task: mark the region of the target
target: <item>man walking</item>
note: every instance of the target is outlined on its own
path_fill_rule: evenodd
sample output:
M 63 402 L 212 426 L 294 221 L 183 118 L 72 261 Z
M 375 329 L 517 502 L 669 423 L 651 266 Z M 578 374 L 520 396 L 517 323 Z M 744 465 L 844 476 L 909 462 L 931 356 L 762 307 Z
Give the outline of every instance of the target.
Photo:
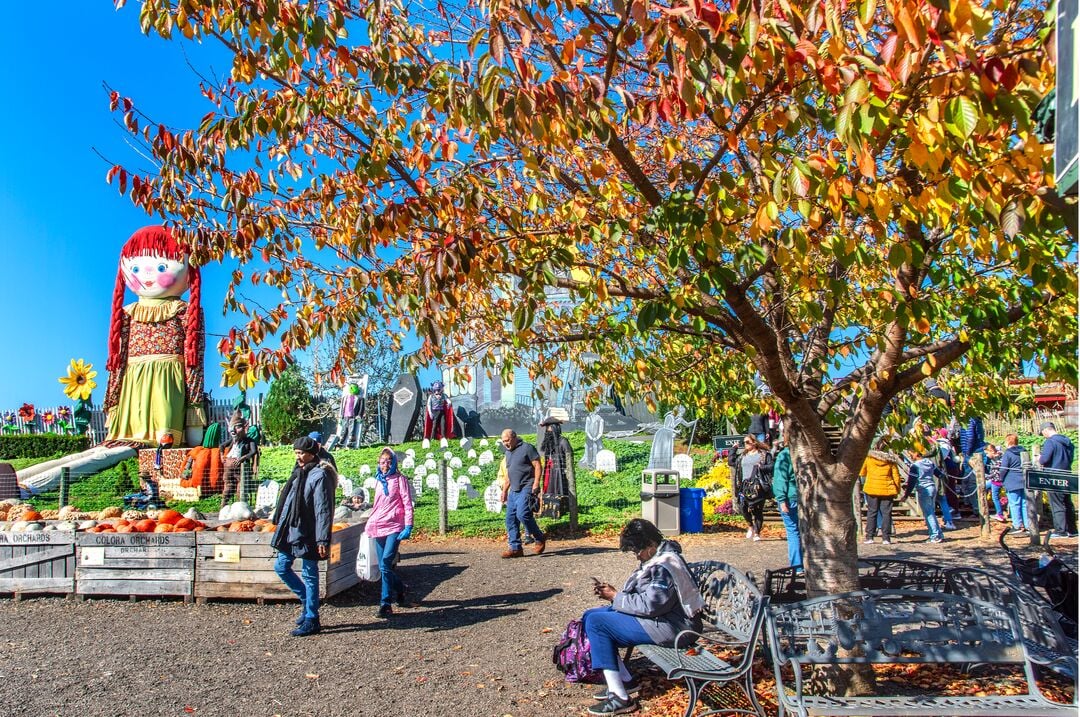
M 540 494 L 541 462 L 535 446 L 522 441 L 513 430 L 507 429 L 502 432 L 500 439 L 505 451 L 505 460 L 508 476 L 508 483 L 502 494 L 502 500 L 506 505 L 505 523 L 508 535 L 509 549 L 502 554 L 502 558 L 514 558 L 523 556 L 520 526 L 523 525 L 528 534 L 535 540 L 534 555 L 543 554 L 545 547 L 545 537 L 534 518 L 531 498 Z
M 321 628 L 319 617 L 319 574 L 318 561 L 328 559 L 337 475 L 330 463 L 318 460 L 319 443 L 306 435 L 293 442 L 297 463 L 282 491 L 273 519 L 276 529 L 270 543 L 278 552 L 274 568 L 281 580 L 301 601 L 302 611 L 292 635 L 300 637 L 318 633 Z M 297 576 L 291 567 L 298 557 L 302 562 L 302 578 Z
M 1040 432 L 1046 440 L 1041 447 L 1039 462 L 1042 468 L 1071 471 L 1075 448 L 1069 437 L 1057 433 L 1055 424 L 1051 422 L 1043 422 L 1040 427 Z M 1076 533 L 1076 513 L 1071 494 L 1055 491 L 1047 491 L 1054 526 L 1049 538 L 1059 538 L 1074 537 Z

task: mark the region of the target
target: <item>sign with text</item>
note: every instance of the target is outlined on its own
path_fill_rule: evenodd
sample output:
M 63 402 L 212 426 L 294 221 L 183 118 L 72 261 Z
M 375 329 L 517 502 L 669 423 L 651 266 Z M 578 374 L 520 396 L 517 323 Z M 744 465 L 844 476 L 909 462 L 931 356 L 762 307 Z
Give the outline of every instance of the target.
M 719 436 L 712 436 L 713 447 L 715 451 L 731 450 L 739 445 L 743 439 L 743 435 L 723 435 Z
M 1077 474 L 1071 471 L 1040 468 L 1026 468 L 1025 474 L 1026 485 L 1029 490 L 1061 492 L 1074 494 L 1078 493 L 1078 481 Z

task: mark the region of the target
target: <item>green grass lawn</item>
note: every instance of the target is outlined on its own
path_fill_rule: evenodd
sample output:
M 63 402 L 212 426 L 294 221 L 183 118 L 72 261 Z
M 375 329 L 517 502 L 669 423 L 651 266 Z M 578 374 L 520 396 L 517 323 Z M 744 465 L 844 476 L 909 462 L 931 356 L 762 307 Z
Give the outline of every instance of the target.
M 641 472 L 648 462 L 650 443 L 630 440 L 605 440 L 605 446 L 616 453 L 619 472 L 604 475 L 576 467 L 580 531 L 593 534 L 609 534 L 618 531 L 629 518 L 640 515 Z M 137 459 L 129 460 L 81 480 L 70 488 L 70 502 L 81 510 L 94 511 L 110 506 L 120 506 L 122 496 L 137 489 Z M 458 510 L 448 514 L 448 531 L 457 536 L 499 537 L 505 533 L 503 513 L 491 513 L 486 510 L 482 498 L 469 500 L 462 492 Z M 291 446 L 263 447 L 258 477 L 284 482 L 291 472 L 295 459 Z M 381 446 L 367 448 L 334 450 L 341 477 L 351 478 L 358 486 L 360 466 L 367 465 L 374 471 Z M 426 486 L 416 502 L 414 521 L 417 533 L 438 533 L 438 493 Z M 480 474 L 472 478 L 473 485 L 480 494 L 495 480 L 501 453 L 495 439 L 489 439 L 488 449 L 494 453 L 495 462 L 483 467 Z M 214 495 L 193 503 L 176 501 L 168 505 L 183 512 L 193 507 L 204 513 L 215 513 L 220 507 L 220 496 Z M 702 474 L 712 462 L 712 449 L 694 447 L 695 474 Z M 444 451 L 436 446 L 429 450 L 422 449 L 420 442 L 411 442 L 395 447 L 400 453 L 412 447 L 416 452 L 417 462 L 423 462 L 429 451 L 439 458 Z M 50 491 L 29 501 L 40 509 L 59 507 L 59 491 Z M 541 526 L 557 535 L 568 533 L 568 518 L 556 520 L 540 518 Z M 566 434 L 579 461 L 585 441 L 583 431 Z M 473 464 L 455 439 L 447 449 L 462 459 L 465 467 Z M 479 453 L 483 451 L 476 440 L 473 448 Z M 710 522 L 718 519 L 710 516 L 705 519 Z M 534 436 L 523 436 L 532 443 Z

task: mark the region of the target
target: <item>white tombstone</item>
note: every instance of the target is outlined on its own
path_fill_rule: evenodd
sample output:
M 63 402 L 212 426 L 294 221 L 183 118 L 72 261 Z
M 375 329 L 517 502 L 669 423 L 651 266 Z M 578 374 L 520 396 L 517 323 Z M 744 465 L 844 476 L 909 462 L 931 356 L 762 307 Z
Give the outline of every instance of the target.
M 459 440 L 459 444 L 462 450 L 467 450 L 472 442 L 471 438 L 463 437 Z
M 478 465 L 482 466 L 490 464 L 494 461 L 494 456 L 491 450 L 484 450 L 478 457 Z
M 467 468 L 467 473 L 471 476 L 476 476 L 482 474 L 482 469 L 476 465 L 472 465 Z
M 685 481 L 689 481 L 693 479 L 693 459 L 687 454 L 675 454 L 672 459 L 671 465 L 673 470 L 678 471 L 681 479 Z
M 450 511 L 454 511 L 458 510 L 460 497 L 460 488 L 456 482 L 452 481 L 447 483 L 447 492 L 446 496 L 447 508 Z
M 434 453 L 429 451 L 425 456 L 425 460 L 435 460 L 436 458 L 435 454 Z
M 420 463 L 415 467 L 413 472 L 414 476 L 425 477 L 429 471 L 424 463 Z
M 609 449 L 604 449 L 597 452 L 596 459 L 596 470 L 602 473 L 612 473 L 617 471 L 617 466 L 616 457 L 613 451 Z
M 400 468 L 403 470 L 411 470 L 415 468 L 415 462 L 413 458 L 409 456 L 406 456 L 401 463 Z
M 373 491 L 378 484 L 378 480 L 373 477 L 370 477 L 365 479 L 362 486 L 370 491 Z
M 464 488 L 471 485 L 471 479 L 465 475 L 461 475 L 456 478 L 455 482 L 460 486 L 458 487 Z
M 475 449 L 470 448 L 467 453 L 466 457 L 471 460 L 475 460 L 476 459 L 478 455 Z
M 412 482 L 414 497 L 414 499 L 418 499 L 422 494 L 423 490 L 424 480 L 422 476 L 415 476 Z
M 424 462 L 424 466 L 429 470 L 437 470 L 437 462 L 433 458 L 429 458 Z
M 262 480 L 256 494 L 255 512 L 258 513 L 264 511 L 268 514 L 274 510 L 280 489 L 280 484 L 272 480 Z
M 437 491 L 439 486 L 438 474 L 433 473 L 426 476 L 426 483 L 427 487 Z
M 416 455 L 415 449 L 411 448 L 410 448 L 405 451 L 405 455 L 411 458 L 415 459 L 415 455 Z
M 358 472 L 360 476 L 366 476 L 371 474 L 372 472 L 370 465 L 364 464 L 359 467 Z
M 340 478 L 338 482 L 342 490 L 343 497 L 347 499 L 353 495 L 353 481 L 348 478 Z
M 426 450 L 427 449 L 429 449 L 431 445 L 431 441 L 429 439 L 425 438 L 422 442 L 422 448 Z
M 487 438 L 481 438 L 478 443 L 479 447 L 484 448 L 486 448 L 489 444 L 489 442 Z
M 443 459 L 447 460 L 448 461 L 452 459 L 454 457 L 452 452 L 448 451 L 447 451 L 443 453 Z
M 484 490 L 483 496 L 485 507 L 488 512 L 502 512 L 502 507 L 501 496 L 502 492 L 500 488 L 497 484 L 493 483 Z
M 447 438 L 443 437 L 445 438 L 440 439 L 440 444 L 439 444 L 441 448 L 448 448 L 449 443 L 448 442 Z
M 449 467 L 456 469 L 462 469 L 463 465 L 462 459 L 456 456 L 453 456 L 447 460 L 449 460 Z

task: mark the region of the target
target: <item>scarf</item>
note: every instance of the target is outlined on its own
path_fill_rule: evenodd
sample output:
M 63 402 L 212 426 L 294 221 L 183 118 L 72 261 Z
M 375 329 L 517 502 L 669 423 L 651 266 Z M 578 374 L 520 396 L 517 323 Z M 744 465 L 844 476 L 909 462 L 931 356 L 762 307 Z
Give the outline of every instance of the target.
M 277 548 L 278 536 L 282 536 L 282 543 L 286 542 L 289 534 L 288 527 L 300 527 L 301 516 L 300 511 L 300 505 L 308 474 L 320 463 L 316 460 L 307 464 L 296 467 L 281 491 L 281 497 L 289 495 L 289 490 L 295 490 L 286 515 L 281 515 L 284 500 L 279 500 L 272 521 L 277 527 L 272 545 Z
M 675 552 L 659 552 L 642 565 L 643 569 L 656 565 L 664 567 L 673 578 L 678 595 L 680 604 L 686 616 L 692 618 L 705 608 L 705 604 L 699 590 L 681 557 Z
M 389 496 L 388 482 L 388 478 L 395 475 L 397 472 L 397 459 L 396 454 L 392 454 L 391 461 L 387 473 L 383 473 L 379 468 L 376 471 L 375 477 L 381 485 L 385 495 Z

